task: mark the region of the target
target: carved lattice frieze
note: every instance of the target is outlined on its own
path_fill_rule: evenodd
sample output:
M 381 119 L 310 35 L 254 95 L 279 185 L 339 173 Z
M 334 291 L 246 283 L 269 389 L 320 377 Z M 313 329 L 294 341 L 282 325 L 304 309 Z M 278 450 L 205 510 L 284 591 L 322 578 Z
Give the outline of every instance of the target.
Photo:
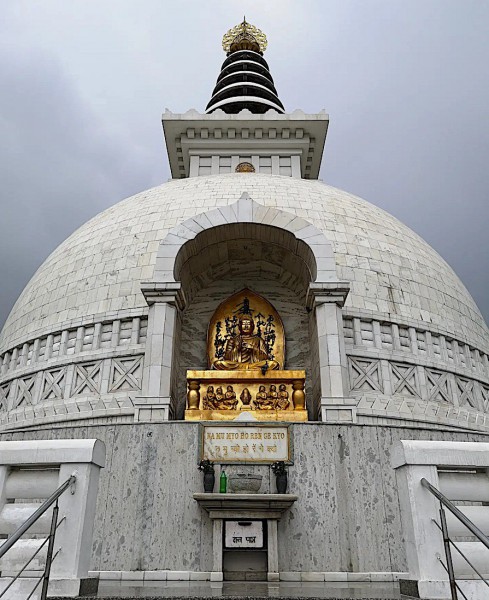
M 134 357 L 117 359 L 113 359 L 111 364 L 109 392 L 113 392 L 127 390 L 141 390 L 142 361 L 142 357 Z
M 61 368 L 48 370 L 43 373 L 41 393 L 41 400 L 60 399 L 64 399 L 64 388 L 66 372 L 66 366 Z
M 350 390 L 355 391 L 376 391 L 383 392 L 383 387 L 380 372 L 380 360 L 373 360 L 349 357 Z
M 100 389 L 101 379 L 102 361 L 95 361 L 97 362 L 84 363 L 75 365 L 75 370 L 72 389 L 72 395 L 74 396 L 84 394 L 100 394 Z
M 411 365 L 400 363 L 390 362 L 389 364 L 393 394 L 398 394 L 411 397 L 420 398 L 421 396 L 417 371 L 417 367 L 415 365 Z
M 480 397 L 481 401 L 482 409 L 485 412 L 489 412 L 489 387 L 488 387 L 484 385 L 480 385 Z
M 432 369 L 425 369 L 427 383 L 429 394 L 429 400 L 435 400 L 433 401 L 452 403 L 452 400 L 448 384 L 448 373 Z
M 8 400 L 11 387 L 11 382 L 7 382 L 7 383 L 1 385 L 0 388 L 0 412 L 2 411 L 6 411 L 8 408 Z
M 33 397 L 35 381 L 36 376 L 34 375 L 29 376 L 17 379 L 17 393 L 13 404 L 13 408 L 17 408 L 21 406 L 29 406 L 33 404 Z
M 478 404 L 475 395 L 474 385 L 474 381 L 459 377 L 457 377 L 456 380 L 457 389 L 459 397 L 459 402 L 460 406 L 464 406 L 468 405 L 472 408 L 478 409 Z

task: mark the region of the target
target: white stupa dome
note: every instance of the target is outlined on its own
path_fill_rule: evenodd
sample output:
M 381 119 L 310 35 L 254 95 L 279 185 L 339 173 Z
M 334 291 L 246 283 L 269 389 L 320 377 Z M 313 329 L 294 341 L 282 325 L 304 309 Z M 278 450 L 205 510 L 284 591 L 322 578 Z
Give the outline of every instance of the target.
M 151 279 L 159 244 L 171 228 L 190 217 L 215 207 L 235 203 L 245 191 L 259 204 L 279 208 L 308 220 L 323 232 L 333 245 L 339 278 L 353 283 L 346 303 L 347 307 L 437 328 L 481 349 L 488 349 L 487 327 L 473 299 L 449 265 L 419 236 L 391 215 L 358 197 L 320 182 L 257 174 L 228 174 L 172 181 L 124 200 L 96 216 L 76 231 L 47 258 L 23 291 L 7 319 L 0 338 L 0 353 L 46 332 L 70 326 L 71 322 L 119 311 L 143 310 L 148 307 L 140 291 L 140 281 Z
M 317 181 L 250 173 L 235 173 L 174 180 L 126 199 L 99 214 L 76 231 L 47 258 L 23 291 L 7 319 L 0 338 L 0 353 L 3 357 L 2 384 L 7 398 L 9 381 L 19 372 L 24 377 L 40 365 L 36 363 L 39 349 L 54 342 L 66 358 L 80 351 L 89 359 L 94 323 L 105 323 L 115 319 L 124 322 L 147 315 L 148 307 L 140 289 L 141 282 L 152 278 L 159 245 L 171 229 L 193 216 L 237 202 L 245 191 L 258 205 L 276 208 L 304 219 L 321 231 L 333 247 L 338 278 L 352 285 L 344 308 L 345 344 L 359 345 L 353 334 L 355 318 L 368 347 L 374 347 L 375 325 L 368 325 L 368 321 L 377 322 L 381 328 L 394 322 L 410 336 L 418 336 L 418 356 L 426 352 L 426 332 L 443 347 L 437 354 L 425 356 L 435 363 L 477 379 L 481 386 L 486 384 L 487 373 L 483 355 L 489 348 L 487 327 L 470 294 L 447 263 L 419 236 L 386 212 L 355 196 Z M 480 387 L 470 408 L 482 411 L 487 387 Z M 381 348 L 396 355 L 394 344 L 379 342 Z M 379 329 L 379 340 L 393 335 Z M 364 388 L 357 391 L 363 398 Z M 48 365 L 54 361 L 51 353 Z

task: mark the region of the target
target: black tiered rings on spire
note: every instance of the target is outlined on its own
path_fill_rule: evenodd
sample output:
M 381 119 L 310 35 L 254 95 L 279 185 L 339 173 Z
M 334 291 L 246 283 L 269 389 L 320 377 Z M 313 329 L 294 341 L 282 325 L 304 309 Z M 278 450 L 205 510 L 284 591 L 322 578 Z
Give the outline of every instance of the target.
M 284 107 L 278 97 L 268 65 L 262 55 L 267 43 L 265 35 L 259 30 L 245 21 L 231 30 L 223 37 L 223 47 L 228 55 L 224 62 L 210 101 L 206 108 L 206 112 L 210 113 L 219 108 L 227 113 L 235 114 L 244 109 L 260 114 L 272 108 L 280 113 L 284 113 Z

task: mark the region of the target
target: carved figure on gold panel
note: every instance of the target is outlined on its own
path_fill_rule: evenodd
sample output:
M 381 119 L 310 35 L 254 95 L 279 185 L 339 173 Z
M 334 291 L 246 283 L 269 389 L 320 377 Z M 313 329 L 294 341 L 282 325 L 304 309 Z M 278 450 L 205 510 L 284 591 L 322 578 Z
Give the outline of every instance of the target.
M 273 409 L 277 408 L 278 397 L 278 393 L 276 390 L 276 386 L 272 384 L 273 385 L 270 385 L 269 391 L 267 395 L 267 399 Z
M 256 398 L 254 404 L 256 410 L 272 410 L 275 408 L 274 404 L 274 400 L 270 398 L 265 389 L 265 385 L 260 385 L 259 390 L 256 395 Z
M 214 391 L 214 386 L 208 386 L 206 395 L 204 396 L 203 403 L 203 409 L 206 410 L 211 410 L 216 409 L 216 405 L 217 401 L 216 394 Z
M 287 410 L 289 407 L 290 403 L 289 398 L 289 394 L 286 389 L 286 385 L 284 384 L 280 384 L 279 389 L 278 395 L 277 408 L 280 410 Z
M 216 403 L 215 401 L 216 407 L 220 407 L 224 399 L 224 394 L 221 386 L 220 386 L 216 388 Z
M 237 405 L 238 401 L 236 397 L 236 393 L 234 391 L 233 386 L 229 385 L 228 384 L 227 389 L 227 390 L 225 394 L 225 398 L 223 402 L 224 404 L 223 409 L 235 410 Z
M 250 392 L 248 388 L 244 388 L 240 396 L 240 399 L 242 403 L 242 409 L 249 408 L 252 400 L 252 397 Z
M 213 364 L 214 368 L 221 370 L 238 370 L 259 369 L 263 367 L 267 369 L 279 369 L 279 363 L 268 356 L 266 347 L 264 341 L 259 335 L 253 334 L 254 328 L 254 319 L 250 316 L 245 315 L 240 317 L 238 324 L 239 334 L 232 336 L 227 340 L 223 360 L 216 360 Z

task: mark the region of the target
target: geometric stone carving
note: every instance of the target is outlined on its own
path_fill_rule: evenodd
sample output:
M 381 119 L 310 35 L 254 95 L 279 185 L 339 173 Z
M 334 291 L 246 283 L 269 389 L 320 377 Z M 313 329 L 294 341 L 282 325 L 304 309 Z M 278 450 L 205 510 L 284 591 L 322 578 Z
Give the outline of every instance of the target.
M 113 392 L 125 390 L 141 390 L 142 362 L 142 356 L 134 357 L 115 359 L 112 360 L 110 374 L 109 392 Z
M 75 369 L 72 390 L 72 396 L 84 394 L 100 394 L 100 389 L 101 377 L 102 361 L 95 361 L 97 362 L 92 362 L 75 365 Z
M 48 370 L 43 372 L 43 375 L 41 391 L 41 400 L 56 399 L 63 399 L 64 395 L 63 391 L 64 387 L 66 371 L 66 367 L 60 367 L 60 368 Z
M 448 385 L 448 373 L 432 369 L 425 368 L 425 371 L 429 394 L 429 400 L 431 400 L 452 403 L 451 396 Z
M 480 387 L 480 393 L 482 408 L 483 412 L 489 412 L 489 387 L 486 386 L 481 384 Z
M 474 393 L 474 382 L 460 377 L 456 377 L 456 382 L 459 398 L 459 405 L 462 406 L 467 405 L 473 408 L 478 409 L 477 402 Z
M 13 408 L 25 405 L 33 405 L 33 390 L 35 382 L 36 374 L 17 379 L 17 394 L 14 403 Z
M 366 391 L 376 391 L 383 392 L 382 379 L 380 373 L 380 360 L 373 360 L 349 357 L 350 387 L 351 391 L 357 390 Z
M 6 411 L 8 408 L 8 398 L 12 382 L 8 382 L 0 386 L 0 411 Z
M 393 394 L 400 394 L 415 397 L 421 397 L 418 378 L 417 369 L 416 365 L 410 365 L 401 363 L 389 362 L 391 377 L 392 390 Z

